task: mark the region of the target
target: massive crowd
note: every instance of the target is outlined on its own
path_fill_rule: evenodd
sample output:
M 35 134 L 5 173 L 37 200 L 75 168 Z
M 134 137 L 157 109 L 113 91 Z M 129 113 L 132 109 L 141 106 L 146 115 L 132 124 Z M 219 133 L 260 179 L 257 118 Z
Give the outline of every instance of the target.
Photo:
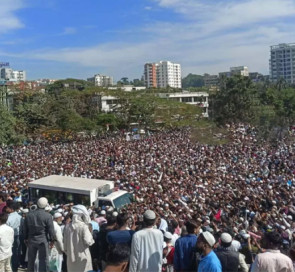
M 276 271 L 293 271 L 295 228 L 295 144 L 284 142 L 274 145 L 257 141 L 254 129 L 243 125 L 232 125 L 227 128 L 230 132 L 230 143 L 213 147 L 191 141 L 189 128 L 152 134 L 140 140 L 131 140 L 120 134 L 100 139 L 77 140 L 64 143 L 43 142 L 31 145 L 0 148 L 0 178 L 1 182 L 0 211 L 0 265 L 9 267 L 11 261 L 12 271 L 28 266 L 28 271 L 98 271 L 162 271 Z M 27 200 L 27 185 L 30 181 L 53 174 L 89 178 L 113 180 L 117 188 L 127 190 L 133 194 L 134 202 L 120 211 L 114 211 L 112 207 L 85 207 L 81 205 L 54 203 L 47 204 L 46 199 L 41 199 L 37 205 Z M 2 243 L 3 234 L 8 241 L 8 225 L 13 229 L 11 246 Z M 1 255 L 2 246 L 7 252 Z

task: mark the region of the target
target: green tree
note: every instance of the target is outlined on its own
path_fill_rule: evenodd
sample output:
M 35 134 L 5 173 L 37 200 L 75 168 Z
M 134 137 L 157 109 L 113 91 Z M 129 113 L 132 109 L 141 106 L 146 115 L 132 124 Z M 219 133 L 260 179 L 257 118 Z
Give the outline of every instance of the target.
M 16 124 L 17 124 L 16 120 L 10 112 L 0 103 L 0 144 L 6 144 L 4 145 L 16 143 L 20 140 L 20 135 L 17 134 L 16 129 Z
M 48 114 L 49 114 L 49 101 L 52 101 L 51 97 L 45 94 L 35 93 L 27 92 L 29 93 L 22 93 L 22 97 L 18 97 L 17 102 L 15 108 L 14 114 L 17 118 L 25 134 L 30 134 L 43 127 L 51 126 L 52 124 L 50 121 Z
M 130 83 L 136 87 L 146 86 L 145 85 L 145 83 L 143 79 L 134 79 L 133 82 Z
M 128 77 L 122 77 L 120 81 L 117 82 L 118 87 L 119 86 L 126 85 L 130 85 L 130 81 L 129 83 Z
M 204 77 L 200 75 L 191 74 L 191 73 L 182 79 L 182 86 L 183 88 L 196 87 L 203 87 L 204 85 Z
M 213 117 L 218 123 L 235 122 L 251 122 L 255 117 L 257 106 L 259 106 L 259 101 L 257 92 L 249 77 L 236 76 L 226 79 L 222 85 L 221 90 L 212 97 L 212 103 Z

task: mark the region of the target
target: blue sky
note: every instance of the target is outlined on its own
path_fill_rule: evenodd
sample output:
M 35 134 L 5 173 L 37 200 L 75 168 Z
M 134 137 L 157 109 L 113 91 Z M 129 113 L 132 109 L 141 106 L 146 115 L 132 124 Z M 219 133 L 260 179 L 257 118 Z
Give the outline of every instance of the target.
M 295 42 L 295 0 L 103 0 L 0 0 L 0 62 L 10 62 L 10 66 L 16 70 L 26 70 L 28 79 L 47 78 L 64 78 L 71 77 L 84 79 L 98 73 L 112 76 L 117 80 L 126 75 L 131 79 L 142 77 L 144 63 L 165 60 L 173 61 L 182 64 L 183 76 L 189 73 L 203 74 L 208 73 L 212 74 L 228 70 L 232 66 L 247 65 L 250 70 L 268 74 L 269 47 L 274 44 Z

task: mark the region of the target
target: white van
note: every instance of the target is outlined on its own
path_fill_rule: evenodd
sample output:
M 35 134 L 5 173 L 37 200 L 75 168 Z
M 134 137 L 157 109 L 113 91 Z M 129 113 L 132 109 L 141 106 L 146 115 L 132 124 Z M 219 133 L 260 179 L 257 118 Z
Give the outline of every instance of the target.
M 123 206 L 127 205 L 131 202 L 129 193 L 123 190 L 113 191 L 114 187 L 113 181 L 81 178 L 55 175 L 51 175 L 31 182 L 28 184 L 29 188 L 29 199 L 32 201 L 36 201 L 41 197 L 45 197 L 48 199 L 49 203 L 62 204 L 72 203 L 77 204 L 101 206 L 111 206 L 116 209 L 119 209 Z

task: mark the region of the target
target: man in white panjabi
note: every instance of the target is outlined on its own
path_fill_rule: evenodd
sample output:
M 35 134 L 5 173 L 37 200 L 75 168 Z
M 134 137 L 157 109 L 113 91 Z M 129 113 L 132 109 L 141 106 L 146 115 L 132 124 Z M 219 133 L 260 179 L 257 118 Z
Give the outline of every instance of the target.
M 144 222 L 145 228 L 139 231 L 134 234 L 132 240 L 130 261 L 129 272 L 160 272 L 162 267 L 163 249 L 163 241 L 164 243 L 163 233 L 159 230 L 154 228 L 155 223 L 156 219 L 156 215 L 152 210 L 147 210 L 144 214 Z
M 90 222 L 91 222 L 87 209 L 82 205 L 77 205 L 72 207 L 73 215 L 72 222 L 65 228 L 64 237 L 64 251 L 67 256 L 67 267 L 68 271 L 75 272 L 86 272 L 92 270 L 92 261 L 90 252 L 89 248 L 94 242 L 92 235 L 89 229 Z
M 58 212 L 56 212 L 53 216 L 53 221 L 54 229 L 56 237 L 56 241 L 54 243 L 54 247 L 50 250 L 49 263 L 50 267 L 50 271 L 55 272 L 61 272 L 62 266 L 64 248 L 63 241 L 63 236 L 62 231 L 60 225 L 62 222 L 62 218 L 63 220 L 62 214 Z

